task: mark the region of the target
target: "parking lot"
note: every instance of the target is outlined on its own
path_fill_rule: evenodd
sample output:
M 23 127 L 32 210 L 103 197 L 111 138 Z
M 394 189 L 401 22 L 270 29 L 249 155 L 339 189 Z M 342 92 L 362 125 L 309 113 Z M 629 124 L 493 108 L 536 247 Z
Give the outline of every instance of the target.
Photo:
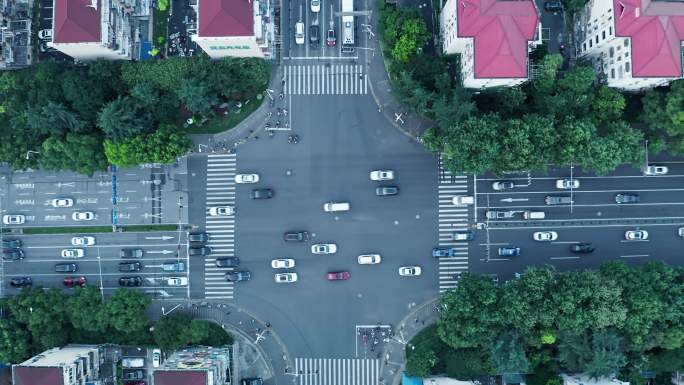
M 607 260 L 621 260 L 627 263 L 643 263 L 649 260 L 660 260 L 677 265 L 682 263 L 677 259 L 684 237 L 678 236 L 678 229 L 684 225 L 684 203 L 681 198 L 684 187 L 684 165 L 677 162 L 662 162 L 670 169 L 666 175 L 644 176 L 637 168 L 625 166 L 608 176 L 598 176 L 584 173 L 577 168 L 554 169 L 545 175 L 509 174 L 499 178 L 491 176 L 477 177 L 475 214 L 479 229 L 471 246 L 471 270 L 511 277 L 516 272 L 521 272 L 529 265 L 549 263 L 563 269 L 594 267 Z M 581 254 L 570 252 L 570 246 L 582 242 L 591 244 L 595 249 L 593 253 Z M 557 239 L 545 242 L 532 240 L 534 232 L 556 232 Z M 580 187 L 571 189 L 558 189 L 555 184 L 561 179 L 576 179 Z M 497 254 L 500 247 L 520 248 L 520 256 L 502 257 Z M 491 184 L 497 181 L 512 181 L 516 185 L 512 189 L 495 191 Z M 616 203 L 616 194 L 635 194 L 639 201 L 630 203 Z M 546 205 L 546 196 L 557 197 L 569 197 L 570 204 Z M 509 212 L 512 217 L 500 219 L 486 219 L 486 211 Z M 627 239 L 626 231 L 645 230 L 646 239 Z M 524 219 L 526 211 L 543 212 L 544 218 Z

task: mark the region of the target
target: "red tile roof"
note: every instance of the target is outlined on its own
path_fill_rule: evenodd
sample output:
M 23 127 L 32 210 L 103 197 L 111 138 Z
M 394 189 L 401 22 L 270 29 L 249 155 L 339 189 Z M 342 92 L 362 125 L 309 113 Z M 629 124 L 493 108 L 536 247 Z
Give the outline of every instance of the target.
M 154 373 L 154 385 L 207 385 L 207 375 L 206 371 L 200 370 L 156 370 Z
M 12 369 L 13 371 L 14 385 L 62 385 L 63 383 L 61 368 L 53 367 L 41 367 L 19 366 L 15 365 Z
M 101 17 L 100 12 L 101 0 L 96 0 L 97 4 L 97 10 L 92 6 L 93 0 L 54 0 L 53 43 L 60 43 L 100 42 L 101 38 Z
M 684 3 L 646 0 L 613 0 L 616 36 L 631 37 L 631 48 L 632 70 L 633 77 L 682 77 L 681 49 L 681 42 L 684 38 Z
M 199 0 L 198 7 L 198 17 L 199 25 L 198 36 L 203 37 L 251 36 L 255 35 L 254 34 L 253 5 L 251 1 L 247 0 Z
M 475 63 L 474 74 L 475 78 L 524 78 L 528 76 L 528 41 L 533 40 L 536 34 L 539 17 L 533 0 L 457 0 L 458 37 L 474 37 L 474 57 Z

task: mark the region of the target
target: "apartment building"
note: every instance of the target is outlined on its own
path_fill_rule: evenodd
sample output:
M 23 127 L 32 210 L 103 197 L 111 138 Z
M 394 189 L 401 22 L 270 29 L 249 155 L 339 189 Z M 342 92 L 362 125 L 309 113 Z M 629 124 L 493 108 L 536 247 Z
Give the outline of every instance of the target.
M 223 385 L 232 383 L 230 366 L 231 358 L 231 348 L 200 347 L 198 348 L 188 348 L 176 352 L 165 360 L 160 368 L 155 369 L 153 373 L 154 385 Z
M 461 72 L 464 87 L 480 89 L 490 87 L 519 85 L 529 79 L 530 69 L 528 58 L 529 51 L 541 42 L 541 28 L 538 11 L 533 0 L 447 0 L 440 14 L 440 29 L 443 52 L 447 54 L 461 54 Z
M 149 0 L 54 0 L 52 40 L 48 45 L 53 47 L 75 59 L 84 61 L 102 58 L 116 60 L 124 60 L 139 59 L 143 53 L 140 51 L 141 41 L 149 41 L 150 27 L 149 28 L 151 4 Z
M 611 87 L 636 91 L 666 84 L 673 80 L 682 78 L 682 40 L 684 40 L 684 2 L 678 1 L 640 0 L 590 0 L 578 17 L 575 29 L 577 56 L 591 59 L 596 69 L 599 79 Z
M 61 348 L 54 348 L 46 351 L 20 364 L 12 365 L 12 381 L 14 385 L 83 385 L 87 382 L 92 382 L 99 379 L 101 359 L 104 355 L 102 346 L 90 345 L 68 345 Z
M 0 70 L 15 69 L 21 68 L 30 65 L 32 61 L 31 44 L 31 27 L 32 23 L 31 18 L 32 3 L 28 0 L 0 0 Z
M 194 5 L 197 15 L 197 30 L 190 38 L 196 43 L 212 58 L 233 57 L 250 57 L 269 58 L 273 57 L 274 39 L 274 10 L 269 0 L 197 0 Z

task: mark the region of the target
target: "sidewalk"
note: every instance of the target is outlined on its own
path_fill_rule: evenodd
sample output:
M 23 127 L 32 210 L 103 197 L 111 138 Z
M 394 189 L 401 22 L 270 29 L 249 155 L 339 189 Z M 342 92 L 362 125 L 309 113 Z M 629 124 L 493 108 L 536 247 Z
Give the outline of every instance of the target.
M 383 354 L 383 358 L 380 368 L 380 385 L 399 385 L 401 382 L 402 374 L 405 368 L 405 350 L 406 346 L 413 337 L 426 327 L 430 326 L 438 320 L 439 316 L 439 296 L 413 308 L 411 312 L 399 323 Z

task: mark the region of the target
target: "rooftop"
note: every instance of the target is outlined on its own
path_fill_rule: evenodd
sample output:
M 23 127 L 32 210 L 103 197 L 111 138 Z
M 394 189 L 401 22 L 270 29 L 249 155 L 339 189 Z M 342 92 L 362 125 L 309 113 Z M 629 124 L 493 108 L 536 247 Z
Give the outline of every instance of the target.
M 680 2 L 645 0 L 613 0 L 616 36 L 631 37 L 632 67 L 632 73 L 634 77 L 682 77 L 681 41 L 684 40 L 684 3 Z
M 28 367 L 14 366 L 13 369 L 14 385 L 63 385 L 62 376 L 62 370 L 57 367 Z
M 248 0 L 198 0 L 198 20 L 199 24 L 198 33 L 199 37 L 218 37 L 241 36 L 254 36 L 253 3 Z
M 475 78 L 524 78 L 528 76 L 528 42 L 535 38 L 539 17 L 533 0 L 457 0 L 458 37 L 474 37 L 475 64 L 474 73 Z
M 207 385 L 207 374 L 208 372 L 200 370 L 154 370 L 154 385 Z
M 102 0 L 54 0 L 53 43 L 60 43 L 101 42 L 101 19 L 100 8 L 102 4 Z

